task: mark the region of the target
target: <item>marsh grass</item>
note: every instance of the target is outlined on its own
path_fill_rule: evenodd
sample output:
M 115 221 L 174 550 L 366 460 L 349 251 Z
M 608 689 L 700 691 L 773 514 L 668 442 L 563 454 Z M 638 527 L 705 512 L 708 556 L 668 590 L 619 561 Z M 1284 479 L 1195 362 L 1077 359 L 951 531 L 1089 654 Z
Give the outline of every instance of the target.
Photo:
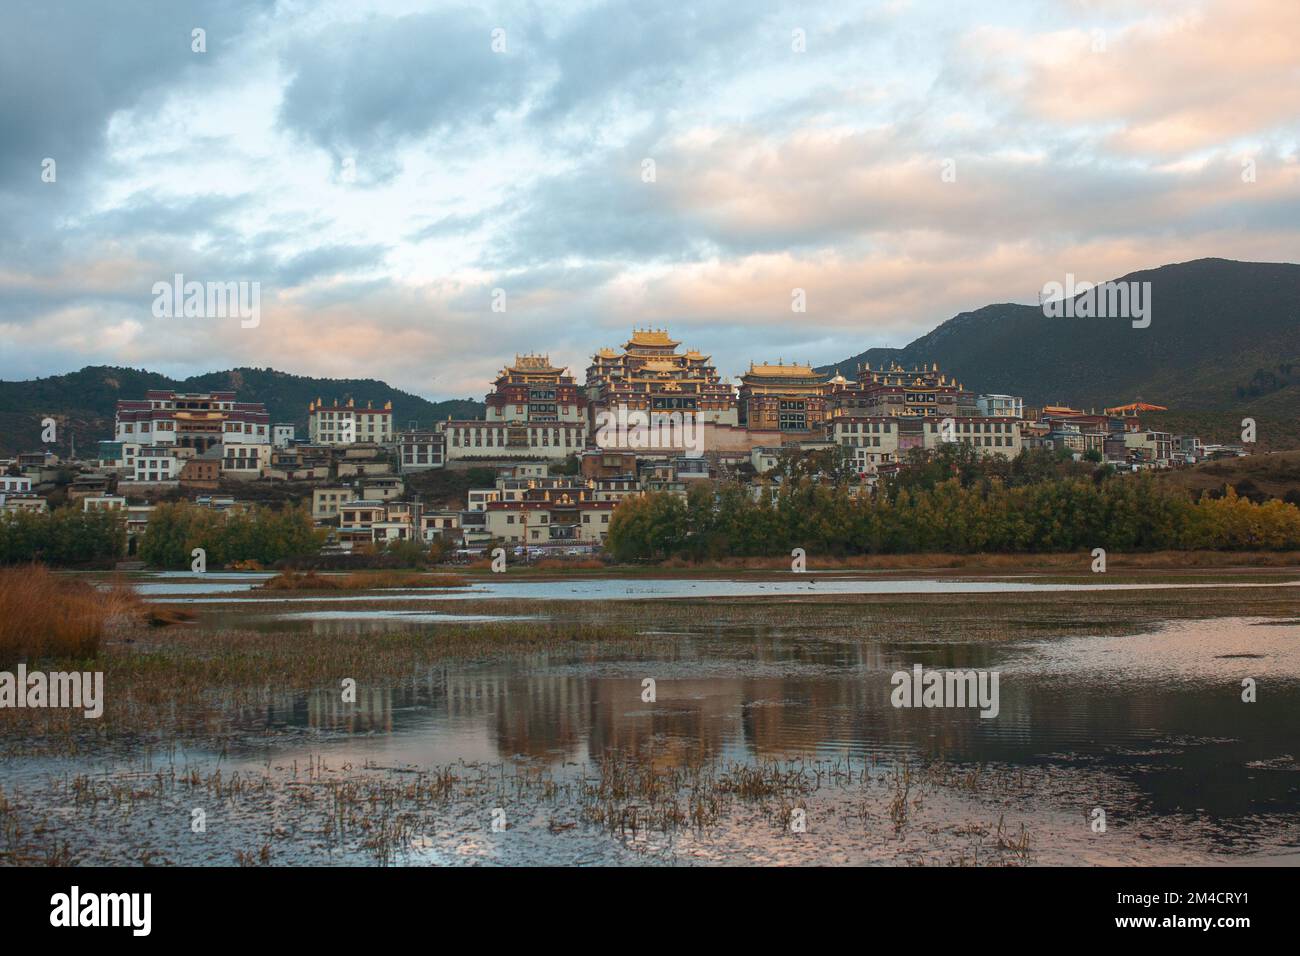
M 1026 554 L 980 553 L 971 554 L 935 553 L 860 555 L 844 556 L 810 554 L 806 560 L 809 571 L 934 571 L 957 570 L 977 572 L 1069 570 L 1088 567 L 1092 560 L 1090 552 Z M 1106 558 L 1110 569 L 1143 570 L 1164 570 L 1267 567 L 1280 568 L 1300 568 L 1300 551 L 1235 552 L 1196 550 L 1192 551 L 1112 552 Z M 650 567 L 664 570 L 687 571 L 790 571 L 789 557 L 773 557 L 731 557 L 707 561 L 693 561 L 673 557 Z M 628 573 L 628 567 L 612 566 L 611 572 Z
M 144 603 L 119 580 L 106 589 L 97 589 L 87 581 L 56 574 L 39 564 L 0 569 L 0 665 L 10 665 L 23 660 L 30 662 L 46 659 L 81 661 L 98 656 L 101 641 L 110 626 L 124 621 L 139 620 L 144 610 Z
M 598 559 L 578 559 L 546 558 L 534 562 L 531 566 L 539 571 L 574 571 L 579 570 L 583 571 L 604 570 L 609 566 L 605 562 Z
M 754 814 L 772 825 L 771 842 L 799 841 L 790 829 L 795 809 L 805 811 L 824 836 L 834 837 L 833 819 L 858 820 L 859 835 L 876 834 L 875 845 L 906 853 L 899 836 L 923 806 L 923 797 L 949 788 L 961 797 L 966 812 L 979 813 L 980 800 L 1006 800 L 1035 790 L 1031 782 L 1015 789 L 1014 778 L 996 770 L 930 761 L 887 764 L 873 775 L 871 759 L 765 759 L 746 766 L 705 757 L 651 751 L 638 754 L 613 749 L 570 772 L 516 762 L 488 763 L 459 762 L 425 768 L 331 765 L 318 757 L 274 770 L 231 772 L 210 766 L 51 776 L 41 788 L 15 797 L 0 789 L 0 863 L 71 865 L 88 861 L 68 849 L 79 841 L 57 838 L 72 821 L 97 831 L 177 813 L 184 819 L 195 802 L 222 809 L 227 826 L 236 819 L 257 819 L 262 823 L 214 850 L 221 861 L 247 867 L 324 857 L 342 862 L 360 857 L 382 866 L 411 861 L 449 832 L 484 837 L 490 830 L 489 807 L 505 808 L 511 827 L 534 827 L 561 841 L 574 830 L 594 831 L 632 846 L 688 834 L 707 842 Z M 1031 838 L 1024 823 L 1013 829 L 1000 814 L 994 827 L 978 816 L 936 830 L 930 823 L 914 841 L 958 854 L 956 862 L 1017 866 L 1031 862 Z M 178 846 L 148 842 L 116 850 L 132 862 L 172 862 Z M 841 798 L 858 798 L 858 813 L 833 809 Z
M 199 613 L 197 626 L 158 629 L 144 625 L 148 607 L 126 593 L 115 625 L 105 631 L 96 668 L 104 670 L 110 698 L 102 719 L 88 722 L 63 709 L 0 709 L 0 742 L 7 753 L 82 753 L 109 746 L 131 747 L 131 733 L 166 739 L 221 736 L 286 694 L 337 692 L 339 678 L 352 677 L 363 685 L 388 687 L 418 679 L 440 664 L 501 661 L 539 655 L 570 661 L 615 657 L 672 662 L 706 656 L 745 665 L 758 642 L 779 638 L 814 638 L 821 644 L 863 645 L 884 641 L 998 642 L 1069 635 L 1118 635 L 1142 633 L 1166 621 L 1237 615 L 1292 620 L 1300 614 L 1295 588 L 1204 589 L 1111 591 L 1101 601 L 1095 592 L 984 594 L 842 595 L 696 600 L 595 601 L 471 600 L 417 602 L 408 606 L 457 614 L 520 615 L 540 620 L 397 626 L 353 634 L 291 630 L 272 633 L 237 626 L 212 626 L 211 620 L 230 621 L 238 600 Z M 87 596 L 108 610 L 115 599 L 111 593 Z M 373 604 L 389 611 L 408 607 L 406 600 Z M 363 597 L 351 607 L 368 607 Z M 155 605 L 165 612 L 176 605 Z
M 290 591 L 357 591 L 402 588 L 451 588 L 468 586 L 469 582 L 459 575 L 449 574 L 381 570 L 377 571 L 330 575 L 308 572 L 285 571 L 267 580 L 257 590 Z

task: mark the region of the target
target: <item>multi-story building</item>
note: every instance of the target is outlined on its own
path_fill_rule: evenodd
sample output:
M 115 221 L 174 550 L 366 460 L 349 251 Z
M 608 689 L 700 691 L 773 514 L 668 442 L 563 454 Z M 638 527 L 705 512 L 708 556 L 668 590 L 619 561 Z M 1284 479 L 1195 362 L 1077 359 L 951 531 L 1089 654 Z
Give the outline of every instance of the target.
M 27 512 L 34 512 L 43 513 L 49 510 L 48 502 L 41 496 L 30 493 L 10 494 L 2 496 L 3 500 L 0 504 L 0 509 L 8 513 Z
M 1125 432 L 1125 443 L 1132 460 L 1159 467 L 1167 466 L 1173 451 L 1173 435 L 1168 432 L 1145 430 L 1138 430 Z
M 338 516 L 342 505 L 357 500 L 359 496 L 350 488 L 345 486 L 316 487 L 312 491 L 312 518 L 318 521 L 334 518 Z
M 979 415 L 986 417 L 1007 418 L 1014 418 L 1019 419 L 1024 417 L 1024 403 L 1022 398 L 1015 396 L 1000 394 L 981 394 L 976 397 L 976 405 Z
M 374 524 L 386 521 L 386 508 L 384 503 L 377 501 L 354 500 L 342 504 L 339 513 L 340 518 L 338 536 L 339 542 L 370 542 L 374 540 L 373 532 Z
M 159 484 L 177 482 L 183 461 L 177 457 L 175 446 L 167 445 L 140 447 L 135 457 L 135 471 L 133 480 L 139 483 Z
M 997 455 L 1009 458 L 1017 456 L 1022 448 L 1020 421 L 1016 419 L 971 416 L 951 419 L 947 424 L 943 419 L 927 419 L 923 421 L 924 437 L 923 447 L 933 449 L 951 441 L 971 445 L 982 456 L 987 457 Z M 906 439 L 909 428 L 904 427 L 900 436 L 900 448 Z
M 133 476 L 135 471 L 135 457 L 138 453 L 140 447 L 138 443 L 111 441 L 99 441 L 97 453 L 98 467 L 102 470 L 109 470 L 124 476 Z
M 118 400 L 115 424 L 115 441 L 140 445 L 168 445 L 202 452 L 215 445 L 242 442 L 258 443 L 270 441 L 269 417 L 262 403 L 239 403 L 234 392 L 182 393 L 160 390 L 149 390 L 144 400 Z
M 405 481 L 399 477 L 380 477 L 368 477 L 361 482 L 361 498 L 368 500 L 375 500 L 389 502 L 401 497 L 405 489 Z
M 605 348 L 595 354 L 587 370 L 586 389 L 593 413 L 624 407 L 630 411 L 699 413 L 701 421 L 731 425 L 738 425 L 738 405 L 732 385 L 722 381 L 710 357 L 693 350 L 678 354 L 679 342 L 671 339 L 665 330 L 635 330 L 621 351 Z
M 82 499 L 83 511 L 87 512 L 99 510 L 125 510 L 127 506 L 126 498 L 122 496 L 104 494 L 96 496 L 90 496 Z
M 365 408 L 358 407 L 352 398 L 342 405 L 335 401 L 327 406 L 320 398 L 308 404 L 309 440 L 317 444 L 332 446 L 348 445 L 364 442 L 389 445 L 393 440 L 393 418 L 391 401 L 386 402 L 382 408 L 376 409 L 369 401 Z
M 486 504 L 487 530 L 493 538 L 511 544 L 541 544 L 550 540 L 551 504 L 546 502 L 513 502 L 495 501 Z
M 622 477 L 589 479 L 590 491 L 587 500 L 599 502 L 612 502 L 616 503 L 627 497 L 640 494 L 641 490 L 637 478 L 633 475 L 620 476 Z
M 491 422 L 510 422 L 571 423 L 585 426 L 587 422 L 587 399 L 567 369 L 551 365 L 548 355 L 516 355 L 515 364 L 503 369 L 494 383 L 494 391 L 485 397 L 486 419 Z
M 587 450 L 581 457 L 581 473 L 588 478 L 612 478 L 636 474 L 638 459 L 636 453 L 599 450 Z
M 490 489 L 470 489 L 467 494 L 467 510 L 471 512 L 481 512 L 486 511 L 488 505 L 501 500 L 501 492 L 495 488 Z
M 32 490 L 31 478 L 26 475 L 20 475 L 0 474 L 0 505 L 7 495 L 22 495 L 31 494 Z
M 1176 435 L 1173 440 L 1173 446 L 1175 453 L 1182 457 L 1187 463 L 1194 463 L 1206 457 L 1206 448 L 1201 438 L 1194 435 Z
M 514 545 L 545 548 L 562 547 L 576 544 L 597 545 L 603 542 L 608 532 L 610 517 L 618 502 L 610 501 L 588 501 L 568 503 L 547 501 L 507 502 L 497 501 L 488 504 L 486 510 L 486 529 L 490 538 Z
M 277 423 L 272 426 L 272 444 L 278 449 L 286 448 L 292 444 L 295 439 L 296 426 L 290 423 Z
M 581 519 L 577 531 L 578 539 L 595 545 L 603 544 L 608 533 L 611 516 L 619 502 L 592 501 L 583 503 L 579 508 Z
M 446 434 L 439 431 L 419 431 L 413 430 L 399 433 L 397 437 L 397 448 L 400 471 L 406 473 L 444 467 Z
M 1051 429 L 1046 438 L 1047 444 L 1059 451 L 1068 451 L 1077 455 L 1083 455 L 1088 449 L 1088 443 L 1081 430 L 1081 426 L 1071 421 L 1061 420 L 1052 422 Z
M 418 525 L 421 539 L 428 542 L 438 538 L 453 538 L 459 536 L 461 524 L 461 512 L 448 510 L 421 512 Z
M 585 423 L 561 422 L 548 423 L 540 422 L 511 423 L 480 420 L 450 420 L 438 423 L 437 428 L 445 437 L 446 460 L 478 459 L 482 460 L 528 458 L 562 459 L 582 452 L 586 444 L 587 427 Z
M 222 456 L 226 446 L 214 446 L 214 447 L 185 461 L 179 473 L 179 477 L 182 487 L 191 488 L 215 489 L 221 476 Z
M 974 398 L 962 388 L 960 383 L 940 371 L 936 362 L 907 370 L 896 363 L 876 370 L 867 362 L 859 369 L 859 384 L 857 389 L 847 388 L 832 394 L 832 415 L 879 417 L 955 417 L 960 414 L 959 405 L 964 402 L 970 410 L 974 411 Z
M 902 423 L 892 416 L 855 416 L 834 418 L 830 426 L 830 438 L 852 458 L 857 471 L 863 473 L 871 471 L 874 466 L 898 460 Z
M 269 443 L 236 443 L 223 443 L 221 466 L 221 476 L 245 480 L 249 480 L 261 477 L 265 468 L 269 468 L 273 446 Z
M 97 497 L 107 493 L 110 481 L 109 476 L 104 474 L 87 474 L 77 476 L 67 487 L 66 491 L 67 497 L 70 503 L 89 497 Z
M 740 378 L 738 415 L 740 424 L 752 429 L 774 429 L 784 432 L 804 432 L 819 428 L 827 418 L 827 396 L 832 388 L 828 378 L 806 365 L 780 363 L 752 365 Z
M 538 500 L 564 502 L 582 500 L 588 495 L 590 488 L 589 479 L 573 476 L 553 476 L 521 477 L 505 476 L 497 478 L 496 485 L 500 501 L 515 501 Z

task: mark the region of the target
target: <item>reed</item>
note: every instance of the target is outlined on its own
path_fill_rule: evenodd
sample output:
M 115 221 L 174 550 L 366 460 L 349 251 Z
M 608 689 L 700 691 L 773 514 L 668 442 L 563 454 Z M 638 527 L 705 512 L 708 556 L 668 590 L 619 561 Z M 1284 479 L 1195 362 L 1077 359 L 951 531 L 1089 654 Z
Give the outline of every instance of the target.
M 445 574 L 389 571 L 359 572 L 337 575 L 323 575 L 312 571 L 304 572 L 286 571 L 269 579 L 260 587 L 265 590 L 352 591 L 401 588 L 446 588 L 467 586 L 469 582 L 459 575 Z
M 117 583 L 106 590 L 99 590 L 87 582 L 56 575 L 42 565 L 0 569 L 0 664 L 47 659 L 85 660 L 97 656 L 104 633 L 110 624 L 118 620 L 137 616 L 144 604 L 129 589 Z

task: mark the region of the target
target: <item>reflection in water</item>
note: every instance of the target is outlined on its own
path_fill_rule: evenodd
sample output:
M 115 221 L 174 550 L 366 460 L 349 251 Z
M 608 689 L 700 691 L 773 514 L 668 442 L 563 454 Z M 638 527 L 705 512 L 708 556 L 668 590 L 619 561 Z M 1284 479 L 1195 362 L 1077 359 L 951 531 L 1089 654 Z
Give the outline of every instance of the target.
M 338 691 L 284 696 L 244 729 L 302 728 L 326 734 L 312 747 L 348 757 L 431 766 L 463 759 L 509 760 L 526 757 L 558 770 L 575 761 L 595 761 L 612 752 L 653 757 L 659 763 L 704 759 L 745 762 L 792 758 L 928 758 L 963 764 L 1104 769 L 1125 778 L 1146 808 L 1158 814 L 1191 812 L 1221 818 L 1300 813 L 1300 627 L 1253 627 L 1248 621 L 1231 619 L 1178 624 L 1152 634 L 1009 644 L 845 643 L 785 634 L 778 628 L 677 637 L 660 660 L 626 660 L 588 652 L 578 657 L 550 653 L 504 662 L 443 666 L 389 688 L 359 688 L 356 705 L 343 705 Z M 929 668 L 998 670 L 1002 676 L 1000 717 L 982 720 L 974 709 L 895 709 L 889 704 L 890 676 L 917 663 Z M 1254 705 L 1240 701 L 1240 677 L 1257 675 L 1264 689 Z M 1250 645 L 1262 656 L 1248 659 L 1211 652 Z M 642 679 L 656 680 L 657 701 L 642 702 Z
M 1298 861 L 1300 844 L 1300 626 L 1295 622 L 1225 618 L 1171 624 L 1145 633 L 995 641 L 879 638 L 859 641 L 801 626 L 722 624 L 685 633 L 645 630 L 634 652 L 594 644 L 421 667 L 401 680 L 357 684 L 355 703 L 344 703 L 341 686 L 269 694 L 258 707 L 221 702 L 227 722 L 216 746 L 86 759 L 84 754 L 0 763 L 7 800 L 31 814 L 51 813 L 25 829 L 86 848 L 86 862 L 136 862 L 145 846 L 178 863 L 230 863 L 232 854 L 269 846 L 274 862 L 389 862 L 395 852 L 406 862 L 622 863 L 627 862 L 953 863 L 1010 862 L 1127 864 Z M 917 664 L 929 669 L 994 670 L 1000 674 L 1000 716 L 983 720 L 975 709 L 891 707 L 891 675 Z M 622 822 L 628 800 L 688 806 L 692 790 L 729 802 L 708 826 L 628 833 Z M 346 641 L 407 624 L 399 619 L 348 616 L 262 623 L 265 627 L 330 628 Z M 797 771 L 796 787 L 753 801 L 725 796 L 722 781 L 789 772 Z M 167 812 L 124 815 L 108 837 L 95 808 L 156 790 Z M 195 841 L 187 828 L 196 793 L 226 793 L 211 809 L 212 847 Z M 776 814 L 798 800 L 814 826 L 795 839 Z M 894 790 L 914 766 L 940 784 L 908 791 L 900 812 Z M 684 783 L 676 794 L 645 789 L 638 766 Z M 1104 840 L 1091 833 L 1087 812 L 1103 806 L 1113 827 Z M 494 807 L 509 807 L 512 823 L 505 837 L 487 828 Z M 1242 703 L 1241 682 L 1250 677 L 1258 684 L 1258 702 Z M 656 700 L 641 699 L 644 679 L 655 680 Z M 631 780 L 627 801 L 609 795 Z

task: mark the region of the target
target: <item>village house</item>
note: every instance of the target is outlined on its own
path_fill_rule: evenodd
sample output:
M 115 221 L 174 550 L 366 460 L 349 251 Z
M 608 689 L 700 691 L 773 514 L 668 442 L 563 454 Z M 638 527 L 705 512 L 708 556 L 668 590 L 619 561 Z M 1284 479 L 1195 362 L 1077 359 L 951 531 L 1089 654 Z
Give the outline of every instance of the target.
M 140 447 L 135 457 L 135 473 L 131 480 L 138 484 L 163 485 L 175 486 L 178 482 L 181 461 L 177 456 L 175 447 L 166 445 Z
M 338 517 L 340 508 L 345 503 L 358 500 L 359 496 L 350 487 L 336 485 L 312 488 L 312 497 L 311 512 L 313 519 L 317 522 Z
M 430 431 L 409 431 L 400 433 L 397 438 L 397 451 L 400 469 L 404 473 L 419 471 L 443 467 L 445 463 L 445 434 L 436 430 Z
M 221 476 L 225 478 L 232 478 L 240 480 L 253 480 L 262 477 L 264 471 L 270 464 L 272 447 L 270 443 L 257 443 L 238 442 L 222 445 Z
M 383 445 L 392 444 L 394 432 L 391 400 L 386 402 L 382 408 L 374 408 L 370 401 L 363 409 L 352 398 L 342 405 L 336 401 L 326 406 L 319 398 L 308 406 L 309 438 L 311 442 L 331 446 L 344 446 L 362 442 Z
M 419 531 L 421 539 L 428 542 L 438 538 L 458 538 L 461 525 L 461 513 L 457 511 L 441 510 L 423 512 L 419 518 Z
M 401 477 L 368 477 L 360 482 L 361 497 L 367 500 L 390 501 L 401 497 L 404 493 L 405 483 Z
M 357 499 L 343 504 L 340 508 L 337 538 L 340 543 L 347 544 L 359 542 L 370 542 L 374 540 L 373 529 L 376 523 L 386 521 L 386 508 L 383 502 Z
M 0 504 L 2 504 L 7 496 L 32 494 L 32 485 L 31 478 L 26 475 L 20 475 L 0 474 Z
M 11 513 L 20 512 L 45 512 L 49 510 L 47 501 L 39 495 L 28 493 L 4 494 L 2 506 L 3 511 Z
M 179 473 L 179 480 L 182 488 L 191 489 L 217 489 L 221 475 L 223 446 L 214 446 L 207 450 L 186 460 Z
M 110 481 L 109 476 L 91 474 L 76 476 L 66 490 L 69 502 L 73 502 L 94 496 L 100 496 L 108 492 Z
M 1169 432 L 1141 430 L 1125 432 L 1126 447 L 1131 454 L 1130 461 L 1156 467 L 1165 467 L 1169 464 L 1173 450 L 1173 437 Z
M 127 500 L 123 495 L 105 495 L 89 496 L 82 499 L 82 506 L 84 513 L 98 510 L 125 510 L 127 506 Z

